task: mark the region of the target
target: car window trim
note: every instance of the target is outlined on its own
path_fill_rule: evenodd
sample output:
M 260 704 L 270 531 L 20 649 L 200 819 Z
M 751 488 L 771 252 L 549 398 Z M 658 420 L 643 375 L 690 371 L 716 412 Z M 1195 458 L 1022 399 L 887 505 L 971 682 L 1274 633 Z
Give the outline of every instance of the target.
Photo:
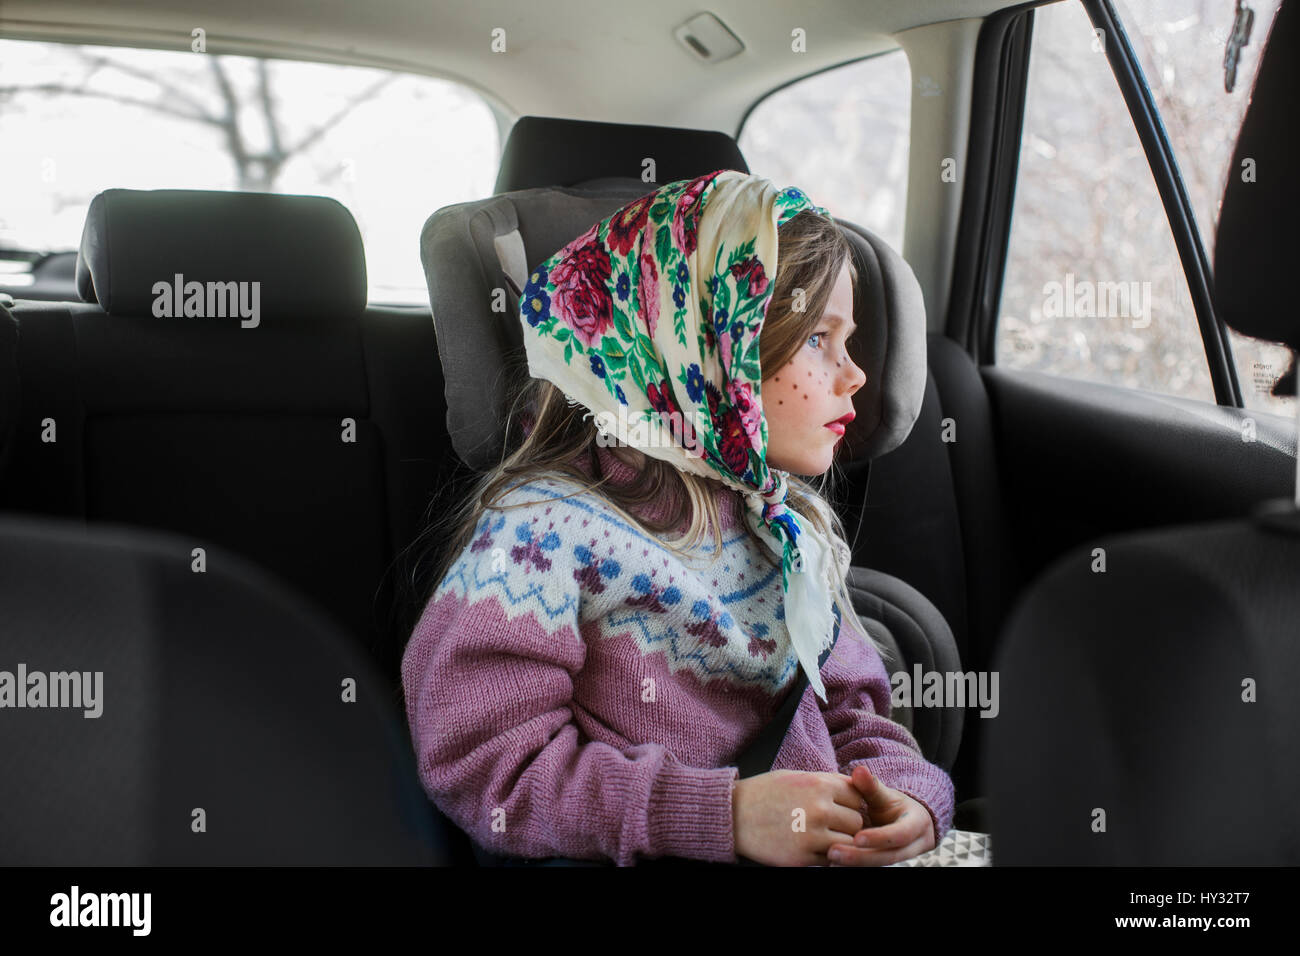
M 993 364 L 997 309 L 1000 304 L 1018 172 L 1034 8 L 1045 0 L 1036 0 L 997 12 L 986 19 L 977 39 L 966 166 L 945 332 L 981 365 Z M 983 112 L 991 113 L 991 121 L 981 124 L 974 121 Z

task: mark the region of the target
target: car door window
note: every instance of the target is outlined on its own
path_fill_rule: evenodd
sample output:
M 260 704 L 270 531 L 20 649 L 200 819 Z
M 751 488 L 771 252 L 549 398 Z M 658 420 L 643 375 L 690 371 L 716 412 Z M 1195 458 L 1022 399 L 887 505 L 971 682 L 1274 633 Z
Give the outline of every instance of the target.
M 910 122 L 910 67 L 901 48 L 827 71 L 777 90 L 758 104 L 744 121 L 738 142 L 752 172 L 782 185 L 799 185 L 833 215 L 866 227 L 901 252 L 906 201 Z
M 1245 5 L 1254 15 L 1246 44 L 1240 48 L 1232 91 L 1225 89 L 1225 51 L 1235 22 L 1235 4 L 1202 0 L 1118 0 L 1115 5 L 1146 75 L 1190 198 L 1205 249 L 1212 262 L 1221 202 L 1229 175 L 1254 175 L 1254 169 L 1231 169 L 1235 141 L 1248 105 L 1263 46 L 1280 0 L 1250 0 Z M 1229 327 L 1230 344 L 1246 408 L 1294 416 L 1295 398 L 1271 396 L 1272 387 L 1289 365 L 1290 353 L 1287 347 L 1242 335 Z
M 1062 2 L 1035 9 L 1022 142 L 1001 303 L 998 313 L 995 361 L 998 365 L 1212 402 L 1215 397 L 1198 323 L 1174 241 L 1155 181 L 1101 43 L 1080 3 Z

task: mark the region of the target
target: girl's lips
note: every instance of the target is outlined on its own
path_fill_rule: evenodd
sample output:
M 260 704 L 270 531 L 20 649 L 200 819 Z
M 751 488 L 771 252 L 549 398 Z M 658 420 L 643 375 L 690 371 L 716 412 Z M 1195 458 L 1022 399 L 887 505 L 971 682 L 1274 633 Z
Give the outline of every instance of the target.
M 828 423 L 825 427 L 831 430 L 841 437 L 845 434 L 845 427 L 842 423 L 836 422 Z

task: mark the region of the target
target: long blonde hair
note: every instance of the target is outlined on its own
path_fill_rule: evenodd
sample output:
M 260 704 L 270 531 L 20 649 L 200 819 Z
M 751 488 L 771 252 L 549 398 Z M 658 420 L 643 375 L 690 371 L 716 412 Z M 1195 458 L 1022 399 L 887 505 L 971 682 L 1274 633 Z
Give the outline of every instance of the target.
M 694 557 L 711 528 L 714 547 L 710 564 L 723 554 L 716 480 L 682 471 L 670 463 L 647 455 L 636 479 L 625 485 L 612 484 L 599 465 L 597 429 L 585 407 L 568 403 L 563 392 L 548 381 L 523 375 L 508 407 L 505 448 L 515 449 L 471 484 L 469 492 L 437 522 L 427 526 L 411 548 L 437 552 L 428 569 L 419 562 L 405 580 L 415 596 L 415 606 L 423 608 L 467 544 L 486 509 L 506 511 L 536 503 L 499 504 L 498 498 L 530 479 L 548 475 L 570 480 L 580 489 L 565 497 L 593 493 L 600 496 L 630 523 L 679 556 Z M 848 242 L 833 220 L 804 209 L 778 228 L 778 272 L 759 341 L 766 381 L 795 356 L 819 323 L 845 261 L 855 284 L 857 277 Z M 833 596 L 846 618 L 844 631 L 862 635 L 884 659 L 888 652 L 848 615 L 853 606 L 846 579 L 851 556 L 842 522 L 826 498 L 834 488 L 834 466 L 811 483 L 791 473 L 786 504 L 831 542 L 835 563 Z M 670 501 L 658 520 L 636 515 L 643 505 Z M 746 530 L 773 568 L 780 562 L 745 524 Z M 795 290 L 803 290 L 803 311 L 794 311 Z M 664 534 L 685 524 L 687 530 L 669 539 Z M 584 456 L 589 463 L 589 475 L 576 465 Z

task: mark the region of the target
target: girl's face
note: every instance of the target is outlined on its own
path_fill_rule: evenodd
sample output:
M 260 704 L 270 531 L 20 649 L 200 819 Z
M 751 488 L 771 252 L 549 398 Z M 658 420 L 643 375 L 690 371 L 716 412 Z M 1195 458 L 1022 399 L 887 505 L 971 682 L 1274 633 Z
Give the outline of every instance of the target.
M 826 425 L 853 412 L 852 396 L 866 381 L 865 373 L 850 358 L 847 351 L 848 338 L 857 327 L 852 321 L 853 293 L 851 276 L 845 263 L 834 286 L 822 319 L 794 357 L 762 383 L 762 402 L 768 428 L 768 466 L 799 475 L 811 476 L 823 473 L 830 467 L 840 434 Z

